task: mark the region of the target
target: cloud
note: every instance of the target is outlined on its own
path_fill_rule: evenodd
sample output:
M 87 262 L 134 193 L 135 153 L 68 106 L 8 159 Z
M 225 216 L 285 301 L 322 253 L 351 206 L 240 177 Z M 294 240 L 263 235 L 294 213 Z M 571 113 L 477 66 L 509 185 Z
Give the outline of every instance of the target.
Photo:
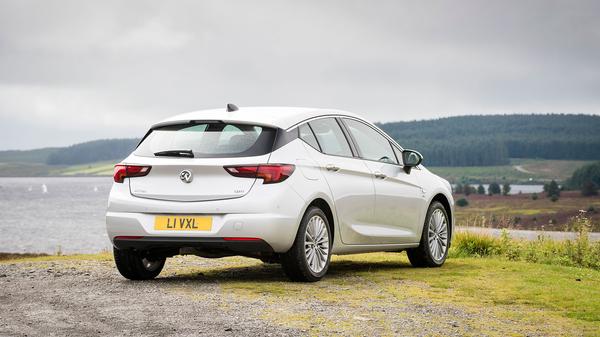
M 169 115 L 193 110 L 223 106 L 229 101 L 242 105 L 275 105 L 328 107 L 356 111 L 375 121 L 411 120 L 461 114 L 518 113 L 598 113 L 600 108 L 600 21 L 596 19 L 600 4 L 594 1 L 459 1 L 445 2 L 379 1 L 375 3 L 364 1 L 182 1 L 175 3 L 160 1 L 106 1 L 95 3 L 76 1 L 6 0 L 0 3 L 0 149 L 61 145 L 102 137 L 123 137 L 140 136 L 148 125 Z

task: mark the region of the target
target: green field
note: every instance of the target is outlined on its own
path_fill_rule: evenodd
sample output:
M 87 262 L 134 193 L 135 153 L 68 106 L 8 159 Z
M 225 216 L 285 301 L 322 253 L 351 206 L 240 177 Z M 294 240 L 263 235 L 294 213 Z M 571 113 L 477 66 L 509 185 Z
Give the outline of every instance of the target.
M 110 161 L 108 162 L 101 162 L 81 165 L 69 166 L 63 168 L 55 169 L 50 171 L 50 175 L 67 176 L 108 176 L 112 175 L 115 163 Z
M 541 183 L 552 180 L 563 181 L 569 178 L 576 169 L 593 161 L 563 160 L 518 159 L 511 159 L 510 165 L 496 166 L 460 167 L 428 167 L 429 170 L 443 177 L 453 183 L 467 181 L 471 183 L 486 183 L 507 181 L 510 183 L 520 183 L 524 184 Z
M 115 163 L 108 161 L 100 162 L 81 165 L 68 166 L 58 165 L 50 165 L 35 163 L 0 163 L 0 177 L 27 177 L 50 176 L 111 176 Z

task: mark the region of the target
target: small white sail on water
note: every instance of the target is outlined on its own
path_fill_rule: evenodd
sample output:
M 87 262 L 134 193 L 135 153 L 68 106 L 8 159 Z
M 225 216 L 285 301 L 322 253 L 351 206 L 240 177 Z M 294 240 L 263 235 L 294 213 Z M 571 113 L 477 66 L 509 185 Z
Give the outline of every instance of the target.
M 32 186 L 29 186 L 27 190 L 29 191 L 27 192 L 32 192 L 33 189 Z
M 98 192 L 98 187 L 96 186 L 94 186 L 93 190 L 94 192 Z
M 42 189 L 42 193 L 48 193 L 48 189 L 46 185 L 47 184 L 42 184 L 41 189 Z

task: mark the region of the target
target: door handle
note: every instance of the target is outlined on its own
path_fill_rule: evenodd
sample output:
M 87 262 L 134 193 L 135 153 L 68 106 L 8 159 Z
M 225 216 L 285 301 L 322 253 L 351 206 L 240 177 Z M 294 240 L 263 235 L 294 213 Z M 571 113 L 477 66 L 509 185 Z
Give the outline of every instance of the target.
M 328 164 L 327 163 L 326 168 L 329 171 L 336 172 L 340 170 L 340 168 L 332 164 Z
M 375 172 L 374 175 L 375 177 L 379 179 L 383 179 L 387 178 L 387 175 L 383 173 L 379 172 Z

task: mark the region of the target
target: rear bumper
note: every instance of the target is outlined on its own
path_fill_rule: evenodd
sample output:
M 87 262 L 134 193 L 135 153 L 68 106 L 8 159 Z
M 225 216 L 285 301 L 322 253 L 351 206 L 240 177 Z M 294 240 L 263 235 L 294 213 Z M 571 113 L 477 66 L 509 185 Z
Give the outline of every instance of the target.
M 252 239 L 234 240 L 227 238 L 212 238 L 190 237 L 133 237 L 129 236 L 125 237 L 122 236 L 113 238 L 113 245 L 118 249 L 152 250 L 171 249 L 192 248 L 204 251 L 209 251 L 230 252 L 234 254 L 261 253 L 273 253 L 273 248 L 262 239 Z
M 282 253 L 287 251 L 292 245 L 296 235 L 299 221 L 296 214 L 291 215 L 273 214 L 201 214 L 212 218 L 212 225 L 209 231 L 186 231 L 156 230 L 154 226 L 155 216 L 164 214 L 154 214 L 119 212 L 107 212 L 106 221 L 108 235 L 114 246 L 120 249 L 122 245 L 128 245 L 132 248 L 148 247 L 149 244 L 158 245 L 162 248 L 170 248 L 193 247 L 193 245 L 202 245 L 211 244 L 216 250 L 221 244 L 225 249 L 229 246 L 244 247 L 252 247 L 256 248 L 255 252 L 269 252 Z M 225 238 L 231 239 L 242 238 L 254 238 L 259 239 L 266 245 L 261 245 L 256 242 L 236 241 L 229 241 L 225 242 Z M 141 237 L 144 239 L 127 240 L 117 239 L 123 237 Z M 262 250 L 266 246 L 268 250 Z

